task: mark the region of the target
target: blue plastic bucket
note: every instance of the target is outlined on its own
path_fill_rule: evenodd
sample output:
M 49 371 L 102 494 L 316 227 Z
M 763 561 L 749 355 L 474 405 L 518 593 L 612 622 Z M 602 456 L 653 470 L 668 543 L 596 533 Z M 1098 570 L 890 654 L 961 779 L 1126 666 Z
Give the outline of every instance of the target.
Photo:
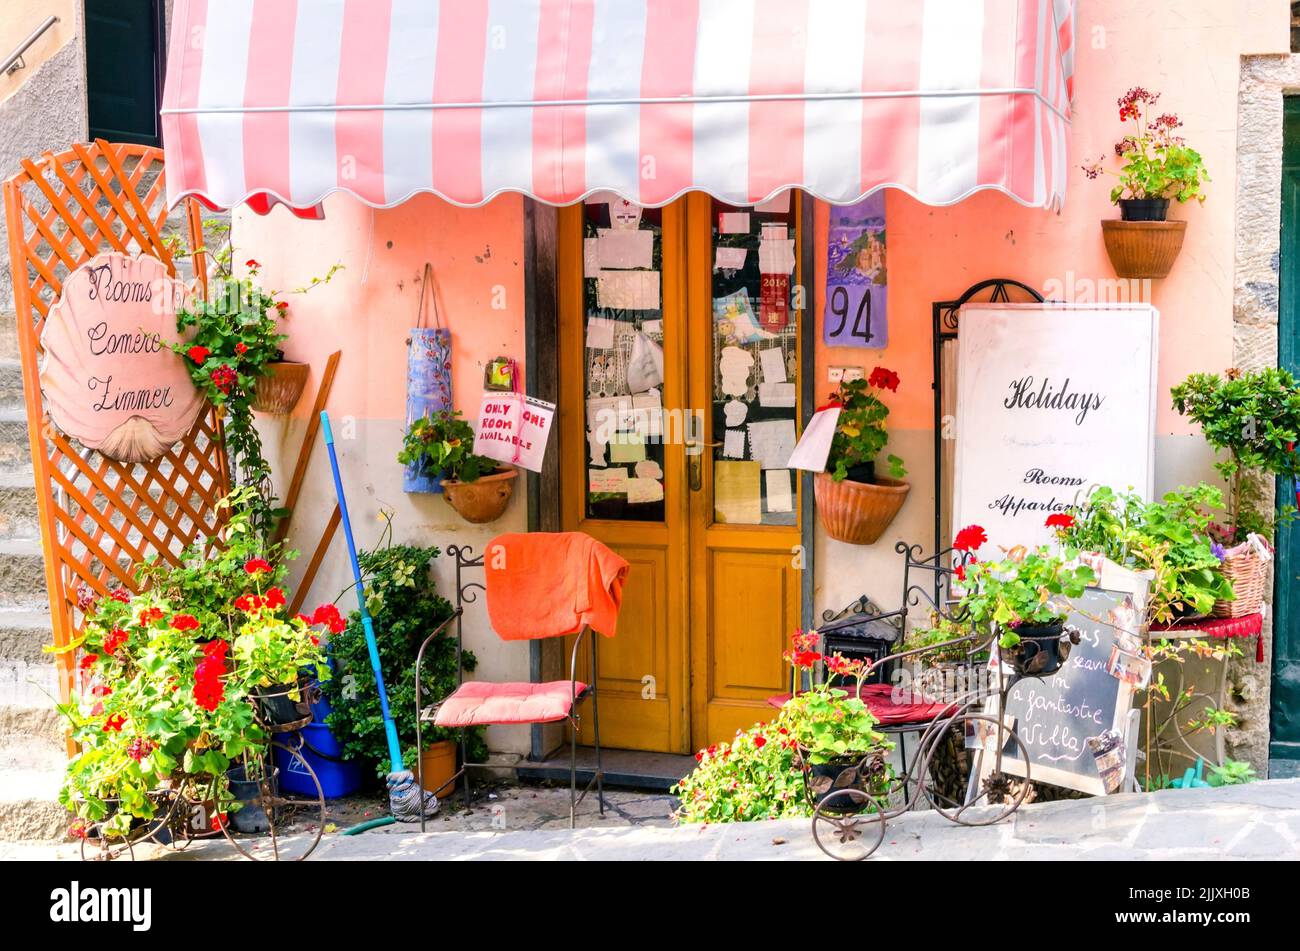
M 352 794 L 361 787 L 364 775 L 361 766 L 354 762 L 327 758 L 341 755 L 341 749 L 335 737 L 323 723 L 313 723 L 300 730 L 304 741 L 298 752 L 302 760 L 295 758 L 286 750 L 276 747 L 274 751 L 274 761 L 279 770 L 280 789 L 287 793 L 305 796 L 315 796 L 317 792 L 311 776 L 303 769 L 303 759 L 315 773 L 326 799 L 334 799 Z

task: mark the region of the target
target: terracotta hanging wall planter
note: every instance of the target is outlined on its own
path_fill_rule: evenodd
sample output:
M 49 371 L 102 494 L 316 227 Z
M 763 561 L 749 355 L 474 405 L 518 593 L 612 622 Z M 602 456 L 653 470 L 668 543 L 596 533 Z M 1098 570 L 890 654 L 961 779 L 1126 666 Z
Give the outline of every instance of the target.
M 251 407 L 258 412 L 276 414 L 288 414 L 299 400 L 305 388 L 310 369 L 309 364 L 285 361 L 278 361 L 267 364 L 269 374 L 258 379 Z
M 1182 247 L 1186 229 L 1186 221 L 1142 220 L 1102 220 L 1103 236 L 1107 252 L 1118 277 L 1126 279 L 1162 279 L 1168 275 Z
M 876 542 L 901 509 L 910 490 L 910 485 L 904 481 L 878 476 L 875 483 L 858 482 L 847 479 L 837 482 L 825 472 L 815 474 L 814 490 L 818 514 L 823 527 L 831 538 L 851 544 L 868 545 Z
M 452 508 L 468 522 L 478 524 L 494 521 L 502 515 L 512 494 L 517 471 L 511 468 L 484 475 L 472 482 L 464 482 L 457 480 L 444 480 L 442 486 L 445 499 Z

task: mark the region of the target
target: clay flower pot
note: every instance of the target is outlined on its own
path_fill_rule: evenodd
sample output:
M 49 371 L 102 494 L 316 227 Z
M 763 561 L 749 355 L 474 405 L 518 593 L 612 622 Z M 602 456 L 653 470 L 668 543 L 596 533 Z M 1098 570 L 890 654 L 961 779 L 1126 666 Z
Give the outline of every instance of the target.
M 304 390 L 310 370 L 309 364 L 285 361 L 268 363 L 269 374 L 257 380 L 252 407 L 255 411 L 274 414 L 288 414 L 299 400 Z
M 828 473 L 815 474 L 814 491 L 819 518 L 829 537 L 848 543 L 864 545 L 875 543 L 900 510 L 910 490 L 910 485 L 903 481 L 880 477 L 872 484 L 857 482 L 847 479 L 836 483 Z
M 1101 221 L 1105 246 L 1117 276 L 1128 279 L 1159 279 L 1167 276 L 1182 247 L 1187 223 L 1182 220 L 1167 221 L 1137 220 L 1132 221 L 1108 219 Z
M 454 740 L 445 740 L 432 743 L 421 753 L 421 780 L 422 788 L 429 792 L 437 791 L 440 799 L 448 797 L 455 792 L 456 785 L 448 783 L 456 771 L 457 745 Z
M 511 467 L 481 477 L 473 482 L 463 482 L 456 480 L 443 480 L 443 493 L 449 505 L 468 522 L 479 524 L 493 521 L 502 515 L 511 496 L 517 471 Z

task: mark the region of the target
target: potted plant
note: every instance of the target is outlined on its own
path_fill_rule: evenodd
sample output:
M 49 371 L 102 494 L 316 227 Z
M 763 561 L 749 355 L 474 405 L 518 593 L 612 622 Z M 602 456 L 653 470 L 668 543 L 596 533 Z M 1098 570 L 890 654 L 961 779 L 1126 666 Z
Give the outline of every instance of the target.
M 999 561 L 972 562 L 964 567 L 963 585 L 965 592 L 959 604 L 959 613 L 983 630 L 998 633 L 999 656 L 1021 676 L 1047 676 L 1058 670 L 1070 652 L 1066 642 L 1077 643 L 1078 632 L 1065 633 L 1065 620 L 1072 609 L 1068 599 L 1080 596 L 1096 576 L 1091 568 L 1081 564 L 1070 566 L 1077 560 L 1078 552 L 1067 548 L 1059 558 L 1045 545 L 1032 551 L 1018 546 Z
M 1223 570 L 1222 547 L 1211 537 L 1210 528 L 1223 505 L 1222 491 L 1205 483 L 1168 492 L 1159 500 L 1150 503 L 1134 492 L 1118 493 L 1106 486 L 1096 487 L 1073 513 L 1054 516 L 1057 538 L 1065 545 L 1080 551 L 1098 553 L 1120 565 L 1151 574 L 1146 616 L 1152 621 L 1163 624 L 1210 614 L 1217 601 L 1232 601 L 1236 595 Z
M 215 823 L 249 797 L 232 793 L 231 785 L 251 778 L 237 768 L 262 761 L 269 751 L 270 733 L 251 705 L 262 685 L 292 680 L 303 667 L 328 677 L 323 647 L 307 619 L 284 620 L 283 592 L 276 583 L 282 568 L 272 568 L 252 527 L 253 512 L 244 504 L 252 490 L 242 490 L 233 497 L 222 550 L 186 549 L 176 566 L 153 561 L 139 568 L 140 595 L 119 588 L 101 598 L 79 593 L 78 608 L 84 615 L 84 636 L 63 650 L 79 650 L 78 681 L 69 700 L 58 707 L 79 750 L 68 764 L 59 801 L 77 813 L 80 830 L 98 824 L 100 833 L 113 838 L 159 818 L 159 805 L 179 796 L 194 804 L 210 803 Z M 244 600 L 252 588 L 263 602 L 256 608 Z M 277 644 L 264 643 L 259 634 L 273 631 Z
M 877 540 L 902 507 L 911 486 L 902 480 L 906 473 L 900 458 L 892 454 L 886 457 L 889 467 L 889 476 L 877 476 L 875 462 L 888 440 L 886 425 L 889 409 L 876 395 L 875 390 L 897 391 L 900 379 L 894 371 L 876 366 L 869 378 L 843 382 L 830 399 L 841 407 L 824 472 L 814 475 L 814 489 L 819 518 L 829 537 L 853 544 L 872 544 Z
M 1260 550 L 1271 542 L 1276 526 L 1293 520 L 1297 509 L 1289 502 L 1269 511 L 1261 476 L 1273 476 L 1290 483 L 1300 476 L 1300 460 L 1293 448 L 1300 439 L 1300 386 L 1286 369 L 1267 368 L 1249 373 L 1230 368 L 1225 374 L 1195 373 L 1171 390 L 1175 410 L 1197 422 L 1210 445 L 1218 452 L 1227 453 L 1214 464 L 1229 486 L 1226 523 L 1209 526 L 1223 546 L 1223 566 L 1237 599 L 1216 601 L 1213 612 L 1216 616 L 1239 616 L 1259 612 L 1266 583 L 1266 552 Z
M 432 414 L 419 417 L 408 426 L 397 461 L 438 482 L 450 506 L 470 523 L 492 522 L 503 513 L 512 493 L 516 470 L 499 464 L 494 460 L 473 453 L 474 431 L 457 410 L 440 410 Z
M 471 762 L 480 762 L 488 755 L 482 729 L 449 730 L 424 724 L 425 749 L 416 751 L 415 666 L 417 648 L 424 638 L 452 615 L 452 604 L 439 594 L 430 568 L 439 548 L 391 544 L 391 513 L 383 512 L 387 524 L 380 542 L 373 550 L 358 553 L 374 627 L 384 634 L 378 641 L 380 663 L 399 740 L 408 763 L 414 763 L 419 753 L 424 788 L 435 791 L 455 772 L 457 747 L 464 737 Z M 329 653 L 338 674 L 322 686 L 331 709 L 326 721 L 346 757 L 370 765 L 379 780 L 391 769 L 384 733 L 373 726 L 382 721 L 380 701 L 371 671 L 368 647 L 359 612 L 352 612 L 339 632 L 330 636 Z M 425 650 L 422 684 L 426 704 L 449 696 L 458 686 L 455 638 L 447 635 L 433 640 Z M 461 655 L 465 671 L 474 671 L 477 657 L 467 650 Z M 449 786 L 440 792 L 445 798 L 456 790 Z
M 922 695 L 933 698 L 954 699 L 978 688 L 980 681 L 980 670 L 988 658 L 986 651 L 976 649 L 968 637 L 970 633 L 969 626 L 932 613 L 929 623 L 914 629 L 907 634 L 902 645 L 902 651 L 924 651 L 914 657 L 916 685 Z
M 1175 113 L 1153 114 L 1160 95 L 1136 86 L 1118 100 L 1120 122 L 1133 124 L 1113 147 L 1120 169 L 1112 172 L 1104 167 L 1105 155 L 1082 168 L 1091 180 L 1107 172 L 1119 179 L 1109 196 L 1121 208 L 1121 220 L 1102 220 L 1104 243 L 1117 275 L 1123 278 L 1165 278 L 1182 247 L 1187 222 L 1166 220 L 1170 198 L 1182 204 L 1194 199 L 1203 203 L 1202 183 L 1209 180 L 1202 157 L 1174 132 L 1183 124 Z

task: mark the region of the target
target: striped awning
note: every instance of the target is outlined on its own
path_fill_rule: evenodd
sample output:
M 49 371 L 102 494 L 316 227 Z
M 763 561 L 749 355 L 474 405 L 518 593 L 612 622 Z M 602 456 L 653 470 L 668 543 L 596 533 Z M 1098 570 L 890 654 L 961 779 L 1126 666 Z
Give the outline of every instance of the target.
M 1058 208 L 1064 197 L 1073 64 L 1074 0 L 176 0 L 162 116 L 170 203 L 190 194 L 223 209 L 245 202 L 261 212 L 280 201 L 304 212 L 335 191 L 346 191 L 372 206 L 389 207 L 425 191 L 466 207 L 483 204 L 502 192 L 520 192 L 551 204 L 573 203 L 594 192 L 613 192 L 641 205 L 657 207 L 694 188 L 736 205 L 754 204 L 793 186 L 833 203 L 850 203 L 881 187 L 898 187 L 930 205 L 952 204 L 981 189 L 997 189 L 1028 206 Z

